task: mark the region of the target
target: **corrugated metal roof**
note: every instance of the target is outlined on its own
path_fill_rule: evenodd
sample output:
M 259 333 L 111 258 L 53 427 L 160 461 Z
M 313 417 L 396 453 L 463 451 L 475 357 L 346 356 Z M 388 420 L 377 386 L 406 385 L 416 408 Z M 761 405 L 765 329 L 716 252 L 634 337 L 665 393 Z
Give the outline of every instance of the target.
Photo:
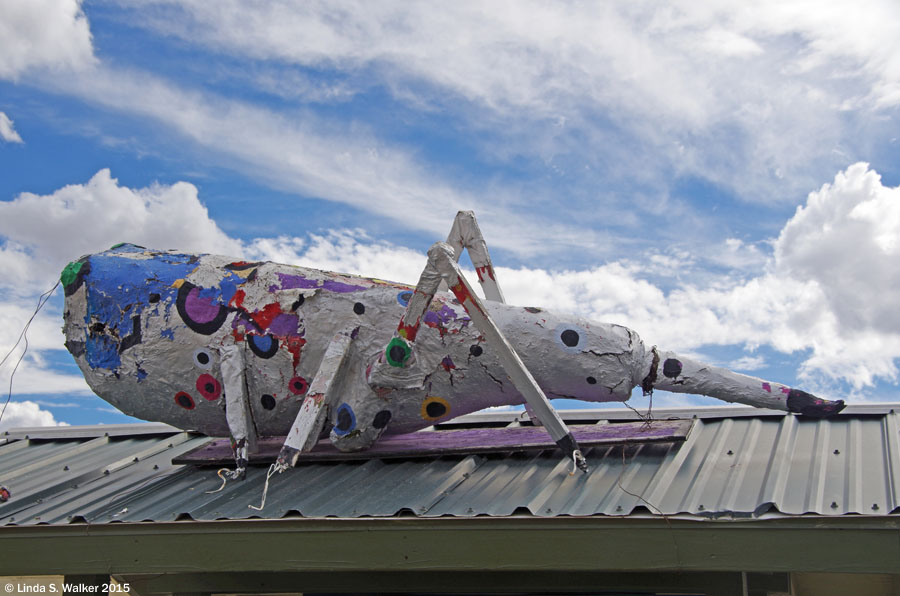
M 12 499 L 0 507 L 0 524 L 12 525 L 264 518 L 276 519 L 289 516 L 350 518 L 372 516 L 573 516 L 686 515 L 704 519 L 721 517 L 748 518 L 774 513 L 786 515 L 888 515 L 899 506 L 900 434 L 897 415 L 889 405 L 852 408 L 834 420 L 816 420 L 739 408 L 703 410 L 685 443 L 598 447 L 586 450 L 591 473 L 569 476 L 569 463 L 556 451 L 304 464 L 271 479 L 266 506 L 261 512 L 248 508 L 261 502 L 266 468 L 251 468 L 245 481 L 228 483 L 221 492 L 207 494 L 221 485 L 213 469 L 171 464 L 172 459 L 203 444 L 208 438 L 157 425 L 116 426 L 107 434 L 104 427 L 17 431 L 6 434 L 10 442 L 0 447 L 0 483 L 11 489 Z M 568 422 L 634 420 L 628 411 L 582 410 L 561 413 Z M 445 427 L 514 423 L 522 413 L 506 412 L 467 416 Z M 690 411 L 655 411 L 659 419 Z

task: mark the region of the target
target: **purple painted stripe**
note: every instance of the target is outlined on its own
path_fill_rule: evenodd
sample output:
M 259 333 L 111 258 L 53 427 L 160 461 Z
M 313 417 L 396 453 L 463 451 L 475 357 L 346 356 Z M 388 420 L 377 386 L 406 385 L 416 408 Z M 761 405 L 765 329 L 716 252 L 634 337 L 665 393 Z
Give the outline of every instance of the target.
M 301 275 L 297 275 L 277 273 L 280 283 L 280 287 L 276 286 L 270 286 L 269 290 L 272 291 L 290 289 L 308 289 L 321 288 L 328 291 L 341 293 L 345 293 L 363 290 L 367 289 L 366 286 L 356 285 L 330 280 L 309 279 Z
M 312 452 L 300 455 L 300 461 L 351 460 L 382 458 L 409 458 L 496 452 L 554 449 L 555 445 L 543 427 L 526 427 L 451 430 L 383 436 L 372 448 L 361 452 L 341 453 L 327 441 L 320 441 Z M 660 420 L 647 427 L 642 422 L 595 425 L 569 425 L 570 429 L 582 448 L 610 444 L 684 441 L 692 425 L 692 420 Z M 229 440 L 216 439 L 172 461 L 177 464 L 228 464 L 232 458 Z M 256 464 L 271 463 L 277 456 L 284 441 L 281 437 L 260 438 L 258 454 L 251 455 L 250 462 Z

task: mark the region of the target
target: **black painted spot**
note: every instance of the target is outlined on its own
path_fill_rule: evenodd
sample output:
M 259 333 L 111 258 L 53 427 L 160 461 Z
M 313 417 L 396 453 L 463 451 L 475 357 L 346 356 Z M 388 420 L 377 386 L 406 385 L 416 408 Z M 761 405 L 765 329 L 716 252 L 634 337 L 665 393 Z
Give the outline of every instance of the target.
M 663 373 L 665 377 L 670 378 L 675 378 L 682 373 L 682 363 L 678 360 L 672 358 L 665 360 L 663 367 Z
M 156 303 L 160 301 L 161 297 L 161 295 L 157 293 L 151 293 L 149 296 L 149 302 L 152 303 Z
M 577 345 L 579 341 L 580 337 L 577 331 L 569 329 L 562 331 L 560 337 L 561 341 L 568 347 L 573 347 Z
M 475 357 L 476 357 L 480 356 L 483 352 L 483 348 L 479 345 L 472 345 L 469 350 L 470 354 Z
M 204 388 L 207 393 L 212 393 L 215 391 L 216 387 L 214 383 L 208 382 L 204 384 Z
M 395 345 L 390 348 L 389 355 L 392 360 L 396 362 L 401 363 L 405 360 L 407 355 L 407 351 L 403 349 L 403 346 Z
M 352 428 L 353 424 L 353 420 L 350 412 L 348 408 L 340 408 L 337 413 L 337 422 L 336 426 L 337 430 L 344 432 L 348 431 Z
M 261 404 L 266 410 L 270 410 L 274 409 L 276 405 L 276 401 L 273 395 L 265 394 L 260 397 Z
M 446 414 L 446 406 L 442 403 L 438 401 L 431 401 L 426 406 L 426 412 L 429 418 L 439 418 Z
M 356 302 L 353 307 L 353 310 L 355 314 L 360 315 L 364 314 L 365 310 L 365 306 L 361 303 L 360 302 Z
M 385 427 L 389 422 L 392 416 L 391 412 L 387 410 L 382 410 L 376 414 L 373 420 L 373 427 L 377 429 L 381 429 Z
M 305 299 L 303 295 L 301 294 L 296 301 L 292 304 L 291 309 L 292 312 L 297 310 L 298 308 L 304 304 Z
M 530 313 L 538 313 L 542 312 L 542 309 L 537 307 L 524 307 L 525 310 Z
M 77 357 L 83 355 L 85 352 L 85 342 L 80 341 L 66 340 L 64 344 L 67 349 L 73 356 Z
M 184 408 L 189 410 L 194 409 L 195 405 L 193 400 L 189 394 L 185 392 L 180 392 L 175 395 L 175 400 L 178 405 Z
M 251 350 L 254 354 L 261 358 L 266 359 L 270 358 L 277 353 L 279 344 L 277 339 L 269 333 L 263 336 L 255 335 L 248 336 L 248 343 Z
M 587 383 L 592 385 L 597 383 L 597 379 L 596 378 L 592 376 L 588 376 L 586 379 Z
M 203 365 L 205 365 L 209 363 L 210 359 L 209 355 L 205 352 L 198 352 L 196 356 L 197 362 Z
M 132 332 L 128 335 L 122 338 L 118 350 L 120 354 L 135 345 L 140 344 L 142 340 L 140 318 L 140 314 L 132 316 Z

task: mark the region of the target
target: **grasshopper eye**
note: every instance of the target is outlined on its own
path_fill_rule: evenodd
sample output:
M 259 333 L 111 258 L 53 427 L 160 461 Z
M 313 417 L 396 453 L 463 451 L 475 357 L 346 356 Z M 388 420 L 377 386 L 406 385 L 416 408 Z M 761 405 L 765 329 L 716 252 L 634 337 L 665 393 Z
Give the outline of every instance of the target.
M 582 351 L 586 345 L 587 335 L 586 331 L 578 326 L 564 323 L 557 326 L 554 332 L 554 338 L 556 342 L 562 350 L 568 353 L 578 353 Z
M 202 348 L 194 351 L 193 354 L 193 359 L 194 365 L 203 370 L 209 370 L 212 366 L 212 354 L 207 350 Z

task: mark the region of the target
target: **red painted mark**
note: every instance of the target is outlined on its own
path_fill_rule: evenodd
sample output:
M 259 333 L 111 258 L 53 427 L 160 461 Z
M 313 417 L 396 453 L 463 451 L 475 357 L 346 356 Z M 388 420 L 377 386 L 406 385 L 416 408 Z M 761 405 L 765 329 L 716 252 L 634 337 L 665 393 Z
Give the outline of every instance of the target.
M 484 314 L 483 310 L 478 307 L 478 303 L 476 302 L 469 289 L 461 279 L 459 279 L 457 284 L 451 287 L 450 289 L 468 313 L 469 309 L 467 302 L 478 310 L 482 314 Z
M 306 393 L 309 387 L 308 383 L 303 377 L 297 376 L 289 380 L 288 387 L 291 392 L 296 395 L 302 395 Z
M 781 392 L 784 394 L 788 394 L 790 393 L 790 389 L 786 387 L 781 387 Z
M 230 262 L 229 266 L 238 268 L 243 267 L 250 265 L 250 263 L 245 261 L 239 261 L 231 263 Z
M 452 360 L 450 356 L 446 356 L 441 362 L 441 366 L 448 372 L 452 369 L 455 369 L 456 367 Z
M 293 336 L 288 336 L 286 339 L 287 348 L 293 357 L 293 366 L 295 371 L 299 363 L 302 349 L 306 342 L 304 338 Z
M 252 316 L 254 320 L 259 326 L 263 330 L 267 329 L 276 316 L 282 313 L 281 305 L 277 303 L 272 303 L 265 306 L 262 310 L 255 312 Z
M 243 309 L 243 301 L 245 298 L 245 293 L 243 289 L 238 289 L 235 293 L 230 302 L 230 305 L 234 307 Z
M 419 318 L 412 326 L 407 324 L 401 319 L 397 329 L 399 335 L 410 342 L 415 341 L 420 324 Z
M 479 282 L 483 283 L 484 279 L 484 274 L 486 274 L 490 279 L 495 281 L 494 271 L 490 265 L 487 265 L 483 267 L 476 267 L 476 273 L 478 277 Z
M 321 406 L 324 402 L 325 395 L 322 393 L 314 393 L 307 396 L 307 400 L 311 399 L 313 403 L 317 406 Z
M 221 391 L 221 385 L 216 378 L 209 374 L 201 374 L 196 381 L 196 389 L 206 400 L 213 401 L 219 398 Z
M 763 382 L 762 384 L 762 388 L 766 391 L 771 393 L 771 385 L 767 382 Z

